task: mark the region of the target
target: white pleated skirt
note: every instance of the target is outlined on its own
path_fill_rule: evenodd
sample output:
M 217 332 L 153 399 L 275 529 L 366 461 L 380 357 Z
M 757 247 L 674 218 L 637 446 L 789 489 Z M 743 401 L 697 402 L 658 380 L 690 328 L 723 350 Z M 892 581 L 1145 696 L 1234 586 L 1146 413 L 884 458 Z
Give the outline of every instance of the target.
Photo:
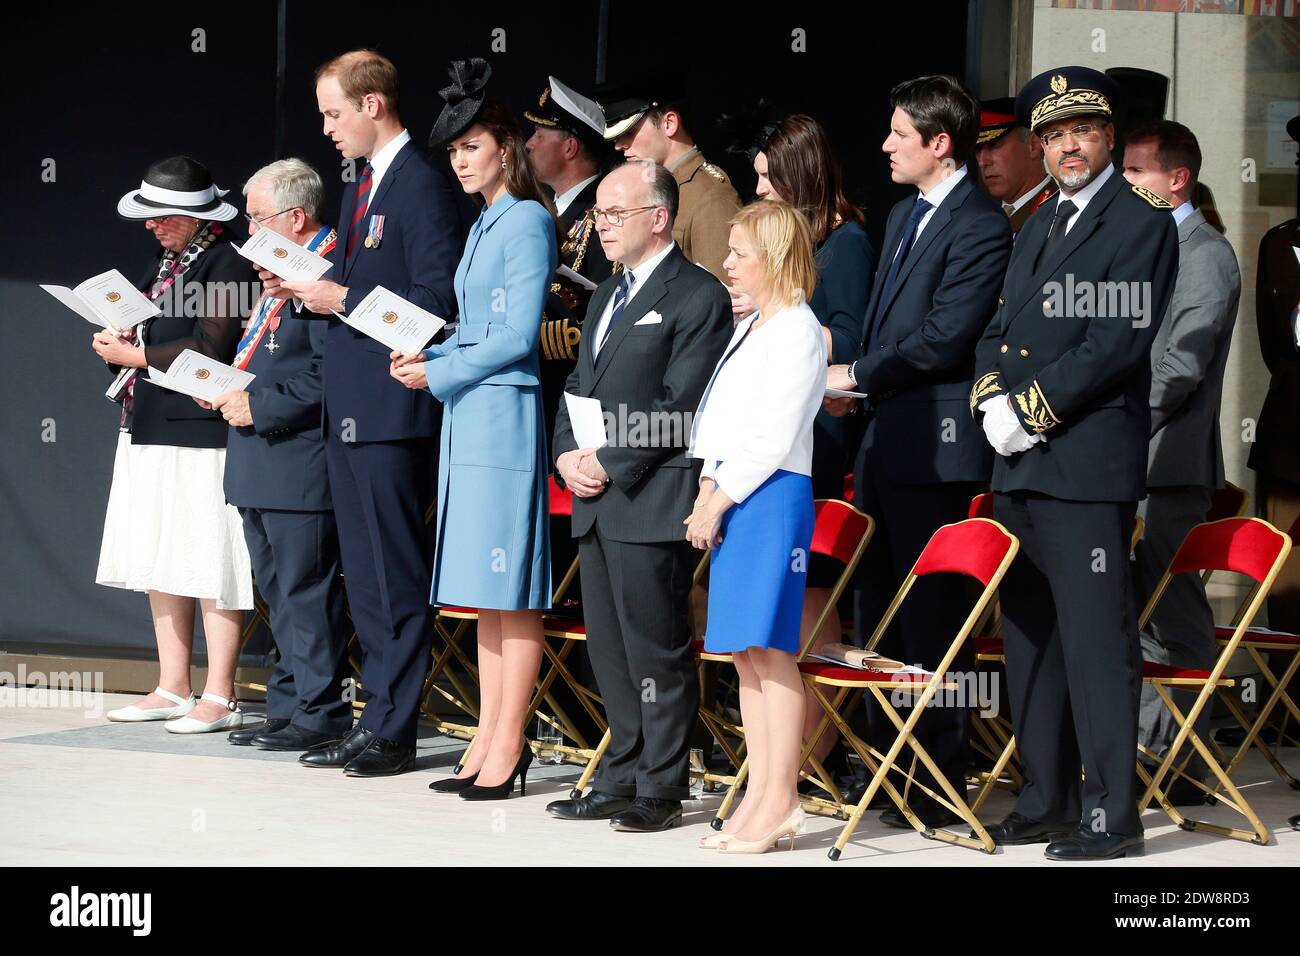
M 157 591 L 173 595 L 216 600 L 218 609 L 251 609 L 254 605 L 250 562 L 239 511 L 225 502 L 223 483 L 226 449 L 200 449 L 161 445 L 134 445 L 128 432 L 119 433 L 96 580 L 97 584 L 137 591 Z

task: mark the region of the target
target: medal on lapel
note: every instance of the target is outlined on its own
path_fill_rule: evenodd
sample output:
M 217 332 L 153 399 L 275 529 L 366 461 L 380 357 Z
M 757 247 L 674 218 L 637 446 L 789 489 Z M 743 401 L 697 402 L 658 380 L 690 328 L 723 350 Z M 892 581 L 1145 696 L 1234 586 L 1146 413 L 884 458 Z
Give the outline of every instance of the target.
M 383 235 L 384 215 L 373 215 L 369 217 L 368 233 L 364 241 L 365 247 L 369 249 L 377 248 L 380 244 Z

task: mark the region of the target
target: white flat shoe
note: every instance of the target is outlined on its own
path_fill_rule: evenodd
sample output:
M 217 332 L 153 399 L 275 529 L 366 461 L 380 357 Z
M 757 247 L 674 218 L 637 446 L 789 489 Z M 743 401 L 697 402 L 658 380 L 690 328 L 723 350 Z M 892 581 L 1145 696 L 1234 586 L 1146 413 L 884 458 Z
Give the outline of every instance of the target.
M 228 700 L 217 695 L 205 693 L 200 699 L 219 704 L 227 708 L 228 713 L 210 722 L 201 721 L 189 716 L 182 716 L 166 723 L 165 728 L 169 733 L 184 734 L 194 734 L 214 732 L 242 726 L 243 713 L 238 707 L 237 701 L 233 699 Z
M 143 708 L 133 705 L 109 711 L 105 716 L 109 721 L 120 722 L 137 722 L 167 720 L 188 714 L 197 704 L 197 700 L 192 693 L 186 698 L 182 698 L 158 686 L 152 693 L 172 702 L 174 706 L 158 708 Z

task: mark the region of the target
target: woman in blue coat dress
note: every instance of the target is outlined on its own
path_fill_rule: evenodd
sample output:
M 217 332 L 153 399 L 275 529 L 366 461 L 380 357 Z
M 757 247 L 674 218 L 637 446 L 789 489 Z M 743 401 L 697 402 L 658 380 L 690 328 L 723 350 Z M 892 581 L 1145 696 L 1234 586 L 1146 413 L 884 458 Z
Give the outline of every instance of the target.
M 533 755 L 524 738 L 524 716 L 538 677 L 542 648 L 541 611 L 550 607 L 551 587 L 548 528 L 548 462 L 539 379 L 539 332 L 545 296 L 558 261 L 557 222 L 530 167 L 517 122 L 505 106 L 482 95 L 489 68 L 480 60 L 452 64 L 453 86 L 441 91 L 448 103 L 434 128 L 430 142 L 446 145 L 453 170 L 465 191 L 480 197 L 485 206 L 471 230 L 454 281 L 460 325 L 448 339 L 417 356 L 396 357 L 392 375 L 410 387 L 425 387 L 444 404 L 438 477 L 437 532 L 431 604 L 478 607 L 478 655 L 481 692 L 480 720 L 475 741 L 458 777 L 436 782 L 430 788 L 472 800 L 508 798 L 516 776 L 523 782 Z

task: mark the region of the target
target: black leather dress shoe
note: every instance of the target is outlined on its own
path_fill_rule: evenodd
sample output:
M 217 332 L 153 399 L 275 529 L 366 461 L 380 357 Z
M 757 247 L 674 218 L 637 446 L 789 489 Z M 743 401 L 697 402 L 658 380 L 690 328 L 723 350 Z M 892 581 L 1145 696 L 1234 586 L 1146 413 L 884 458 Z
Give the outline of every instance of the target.
M 384 738 L 372 735 L 368 746 L 345 765 L 344 770 L 345 775 L 360 777 L 386 776 L 399 774 L 415 769 L 416 751 L 414 746 L 402 745 Z
M 916 814 L 927 828 L 932 829 L 944 828 L 964 822 L 960 816 L 937 804 L 922 808 L 912 808 Z M 879 819 L 882 824 L 898 829 L 913 830 L 913 826 L 896 806 L 882 812 Z
M 1288 823 L 1293 830 L 1300 830 L 1300 815 L 1289 817 Z
M 1067 823 L 1034 820 L 1013 811 L 1002 822 L 985 827 L 995 845 L 1006 846 L 1025 845 L 1037 843 L 1048 843 L 1069 835 L 1074 826 Z M 972 838 L 976 838 L 975 832 L 971 831 Z
M 627 809 L 611 817 L 610 825 L 614 830 L 629 832 L 656 832 L 666 830 L 679 825 L 682 819 L 681 801 L 646 797 L 636 797 Z
M 1130 856 L 1141 856 L 1144 851 L 1144 838 L 1141 833 L 1134 835 L 1094 831 L 1080 826 L 1072 833 L 1049 844 L 1044 853 L 1048 859 L 1062 861 L 1084 861 L 1105 860 Z
M 247 746 L 252 744 L 253 738 L 261 734 L 267 734 L 276 732 L 288 726 L 291 722 L 286 719 L 268 719 L 261 722 L 245 726 L 228 734 L 228 741 L 233 745 Z
M 252 745 L 260 749 L 274 751 L 306 751 L 325 743 L 336 742 L 342 739 L 342 735 L 324 733 L 290 724 L 275 731 L 260 733 L 253 738 Z
M 301 755 L 299 761 L 303 766 L 332 768 L 339 769 L 345 767 L 348 763 L 365 749 L 375 737 L 373 733 L 356 725 L 349 734 L 336 743 L 319 746 Z
M 574 799 L 559 800 L 548 804 L 545 809 L 549 814 L 558 819 L 569 820 L 606 820 L 630 808 L 633 801 L 628 798 L 607 794 L 593 789 L 587 795 Z

